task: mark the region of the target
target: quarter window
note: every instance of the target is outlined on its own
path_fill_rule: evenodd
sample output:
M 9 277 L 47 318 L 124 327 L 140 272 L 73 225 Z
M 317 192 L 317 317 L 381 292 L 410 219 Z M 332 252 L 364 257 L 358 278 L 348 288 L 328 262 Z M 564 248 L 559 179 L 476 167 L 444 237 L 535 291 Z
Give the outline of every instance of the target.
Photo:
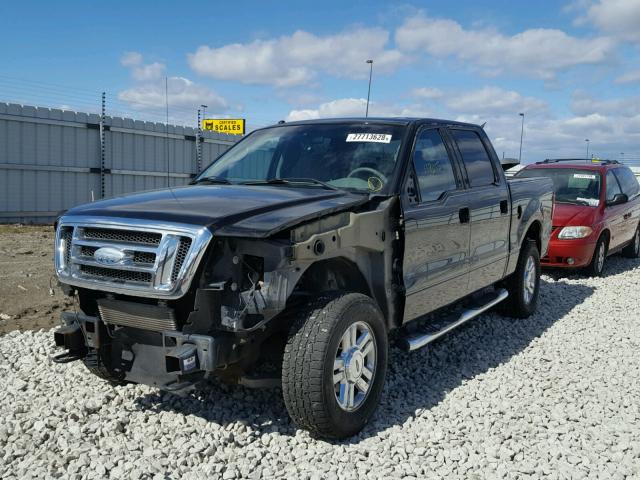
M 455 190 L 457 186 L 452 164 L 445 146 L 441 137 L 438 131 L 434 129 L 420 131 L 417 139 L 413 157 L 413 161 L 418 180 L 422 201 L 433 201 L 439 199 L 446 191 Z
M 476 132 L 468 130 L 451 130 L 452 135 L 456 141 L 462 157 L 471 186 L 476 187 L 494 184 L 496 179 L 494 169 L 490 158 L 482 141 Z
M 614 196 L 618 194 L 622 193 L 619 185 L 615 175 L 612 170 L 608 170 L 606 176 L 606 200 L 609 201 L 613 200 Z
M 640 185 L 634 174 L 632 173 L 630 169 L 625 167 L 616 168 L 613 172 L 617 178 L 620 184 L 623 193 L 624 193 L 630 198 L 634 197 L 640 189 Z

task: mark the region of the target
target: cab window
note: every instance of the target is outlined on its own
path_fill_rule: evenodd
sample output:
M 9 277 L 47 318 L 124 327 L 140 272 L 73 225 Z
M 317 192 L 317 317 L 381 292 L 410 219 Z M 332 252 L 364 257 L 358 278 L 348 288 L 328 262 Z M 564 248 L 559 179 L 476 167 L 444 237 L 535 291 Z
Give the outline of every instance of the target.
M 620 184 L 622 192 L 631 198 L 638 194 L 640 189 L 640 185 L 634 174 L 632 173 L 630 169 L 625 167 L 616 168 L 613 172 Z
M 453 167 L 444 143 L 437 129 L 428 129 L 420 132 L 417 138 L 413 155 L 413 162 L 416 173 L 422 201 L 425 202 L 437 200 L 442 197 L 445 192 L 456 189 L 457 185 Z
M 469 130 L 460 130 L 452 129 L 451 133 L 457 144 L 465 166 L 471 187 L 478 187 L 493 184 L 496 180 L 495 172 L 491 160 L 483 143 L 479 136 L 476 132 Z
M 606 176 L 606 202 L 612 201 L 615 195 L 622 193 L 621 189 L 614 173 L 612 170 L 608 170 Z

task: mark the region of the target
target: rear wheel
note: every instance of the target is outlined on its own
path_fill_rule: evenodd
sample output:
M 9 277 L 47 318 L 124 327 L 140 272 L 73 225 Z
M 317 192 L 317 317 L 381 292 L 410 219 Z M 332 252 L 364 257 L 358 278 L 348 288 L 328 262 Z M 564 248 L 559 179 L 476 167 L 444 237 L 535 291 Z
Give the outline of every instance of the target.
M 591 262 L 587 268 L 587 271 L 590 276 L 602 276 L 604 269 L 606 261 L 607 253 L 607 240 L 605 235 L 602 235 L 598 240 L 595 247 L 593 256 Z
M 388 346 L 387 333 L 382 314 L 373 300 L 362 294 L 350 293 L 322 296 L 301 314 L 291 330 L 283 358 L 282 385 L 285 404 L 292 419 L 296 425 L 322 437 L 337 438 L 346 438 L 359 432 L 369 420 L 376 409 L 383 387 L 387 364 Z
M 622 252 L 625 257 L 632 258 L 636 258 L 640 257 L 640 224 L 636 230 L 633 238 L 631 242 L 624 248 Z
M 522 247 L 515 272 L 508 278 L 504 282 L 509 293 L 509 297 L 505 301 L 502 308 L 504 313 L 509 316 L 517 318 L 526 318 L 535 312 L 537 306 L 539 294 L 541 269 L 540 264 L 540 255 L 536 243 L 528 239 Z

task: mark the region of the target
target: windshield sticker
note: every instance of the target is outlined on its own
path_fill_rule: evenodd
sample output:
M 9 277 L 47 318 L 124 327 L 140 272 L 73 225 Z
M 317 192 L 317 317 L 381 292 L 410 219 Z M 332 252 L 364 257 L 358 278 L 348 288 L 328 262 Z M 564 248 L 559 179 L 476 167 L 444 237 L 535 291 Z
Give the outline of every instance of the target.
M 596 175 L 588 174 L 573 174 L 573 178 L 584 179 L 596 180 Z
M 365 142 L 384 143 L 389 144 L 392 138 L 391 134 L 362 133 L 361 133 L 349 133 L 346 138 L 346 142 Z
M 590 198 L 576 197 L 576 198 L 577 201 L 581 201 L 586 203 L 590 206 L 596 207 L 599 206 L 599 200 L 597 199 Z

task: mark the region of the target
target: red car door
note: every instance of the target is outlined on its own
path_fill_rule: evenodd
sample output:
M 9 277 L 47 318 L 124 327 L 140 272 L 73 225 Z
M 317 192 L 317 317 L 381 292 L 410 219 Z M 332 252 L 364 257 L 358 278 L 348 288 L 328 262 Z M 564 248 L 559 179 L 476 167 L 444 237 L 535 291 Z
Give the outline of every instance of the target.
M 622 193 L 626 194 L 628 198 L 628 202 L 622 205 L 624 207 L 622 231 L 620 241 L 626 243 L 632 240 L 638 226 L 638 216 L 640 215 L 639 208 L 640 199 L 638 198 L 640 187 L 635 177 L 629 168 L 625 167 L 620 167 L 612 170 L 619 183 Z
M 605 200 L 606 202 L 604 210 L 605 226 L 609 228 L 610 233 L 609 250 L 614 249 L 621 245 L 624 241 L 625 233 L 625 223 L 624 216 L 627 212 L 627 204 L 607 205 L 618 194 L 622 193 L 622 190 L 617 179 L 612 170 L 608 170 L 606 174 L 605 193 Z

